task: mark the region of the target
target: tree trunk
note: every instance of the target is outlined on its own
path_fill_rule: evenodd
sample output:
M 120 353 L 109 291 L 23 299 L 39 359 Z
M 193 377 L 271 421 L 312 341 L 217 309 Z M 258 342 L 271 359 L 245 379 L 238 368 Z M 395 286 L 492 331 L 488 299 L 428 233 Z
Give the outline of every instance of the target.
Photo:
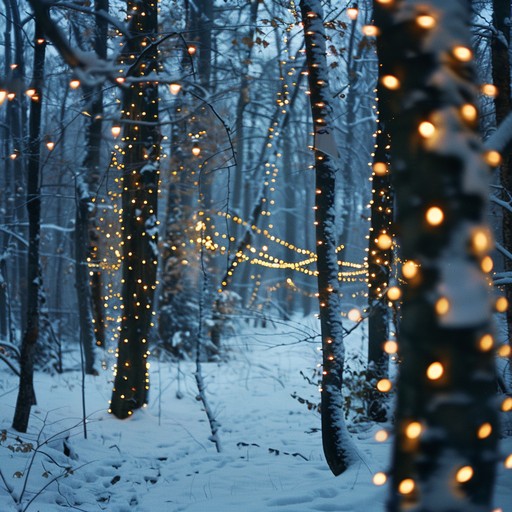
M 496 30 L 493 34 L 491 44 L 492 77 L 494 85 L 497 87 L 498 93 L 495 99 L 495 118 L 498 126 L 512 110 L 511 87 L 510 44 L 510 20 L 512 16 L 512 9 L 510 1 L 504 0 L 493 0 L 493 24 Z M 512 160 L 510 152 L 504 152 L 500 168 L 500 179 L 503 190 L 503 195 L 502 199 L 508 203 L 512 195 Z M 512 253 L 512 212 L 503 207 L 502 212 L 502 227 L 503 247 Z M 506 313 L 508 339 L 511 340 L 512 334 L 512 308 L 508 307 Z M 505 285 L 505 295 L 509 303 L 512 304 L 512 285 Z M 504 270 L 512 273 L 512 259 L 504 257 Z
M 418 266 L 414 272 L 402 272 L 408 283 L 404 288 L 399 343 L 402 362 L 399 375 L 394 448 L 391 475 L 391 493 L 387 508 L 389 512 L 413 510 L 420 512 L 488 512 L 491 508 L 499 432 L 495 402 L 495 371 L 491 332 L 491 303 L 488 286 L 481 265 L 491 245 L 489 230 L 485 224 L 488 169 L 482 157 L 482 146 L 477 131 L 477 95 L 470 46 L 469 17 L 470 2 L 435 0 L 424 2 L 407 0 L 386 5 L 375 2 L 375 19 L 380 32 L 378 49 L 385 91 L 381 100 L 393 117 L 390 127 L 392 146 L 391 159 L 397 204 L 397 229 L 400 239 L 402 257 Z
M 35 28 L 33 80 L 31 86 L 36 92 L 31 98 L 30 116 L 29 120 L 28 161 L 27 193 L 26 202 L 29 220 L 29 243 L 27 273 L 28 277 L 28 292 L 27 315 L 21 348 L 20 371 L 20 381 L 12 428 L 20 432 L 26 432 L 28 425 L 31 407 L 36 401 L 33 382 L 34 354 L 39 332 L 41 274 L 39 254 L 40 238 L 40 172 L 39 168 L 40 158 L 40 136 L 45 53 L 46 45 L 41 28 L 36 20 Z
M 390 178 L 388 166 L 388 149 L 389 139 L 384 124 L 380 122 L 377 134 L 372 179 L 371 226 L 369 241 L 368 277 L 369 293 L 368 346 L 368 380 L 375 385 L 379 380 L 388 378 L 388 356 L 384 350 L 384 343 L 388 340 L 390 316 L 385 293 L 389 285 L 392 258 L 393 254 L 391 243 L 393 234 L 390 230 L 392 219 L 392 202 L 390 186 Z M 384 402 L 385 396 L 374 388 L 369 397 L 368 406 L 368 415 L 371 420 L 379 422 L 387 421 L 387 414 Z M 380 116 L 384 115 L 381 110 Z
M 323 24 L 323 14 L 319 0 L 301 0 L 300 5 L 305 35 L 311 108 L 315 134 L 315 153 L 316 191 L 315 210 L 318 282 L 323 360 L 323 370 L 321 398 L 322 436 L 324 452 L 328 464 L 333 474 L 338 475 L 347 469 L 354 459 L 354 454 L 344 420 L 344 403 L 342 391 L 343 381 L 344 355 L 343 328 L 340 314 L 341 308 L 336 247 L 335 210 L 335 182 L 337 150 L 332 129 L 332 112 L 329 102 L 331 97 L 328 85 L 325 39 Z
M 123 313 L 118 347 L 115 380 L 110 411 L 119 418 L 125 418 L 147 403 L 149 384 L 149 374 L 147 369 L 148 339 L 152 324 L 152 314 L 158 254 L 157 191 L 158 193 L 160 136 L 158 125 L 158 84 L 153 81 L 135 81 L 124 91 L 122 107 L 124 126 L 123 139 L 124 145 L 122 171 L 122 286 Z M 128 0 L 127 7 L 129 26 L 129 36 L 122 61 L 130 55 L 139 56 L 129 70 L 128 75 L 137 79 L 158 71 L 158 48 L 149 46 L 155 41 L 158 30 L 157 13 L 157 4 L 149 0 Z
M 85 373 L 93 375 L 98 375 L 95 365 L 95 347 L 105 347 L 105 332 L 102 293 L 102 274 L 100 266 L 96 195 L 100 180 L 100 174 L 103 108 L 103 94 L 101 85 L 94 87 L 84 87 L 84 101 L 90 103 L 89 109 L 91 116 L 87 118 L 86 131 L 86 151 L 81 172 L 76 181 L 77 200 L 75 222 L 75 269 L 77 298 L 79 309 L 80 340 L 84 351 Z M 97 16 L 94 43 L 95 54 L 105 61 L 107 54 L 107 22 L 102 16 Z M 108 0 L 95 0 L 95 11 L 108 12 L 109 4 Z

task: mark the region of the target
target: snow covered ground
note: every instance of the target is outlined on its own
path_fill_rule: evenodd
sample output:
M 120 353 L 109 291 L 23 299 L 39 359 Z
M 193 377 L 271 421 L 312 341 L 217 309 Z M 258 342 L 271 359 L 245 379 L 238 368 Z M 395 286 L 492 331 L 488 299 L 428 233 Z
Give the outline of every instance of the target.
M 83 439 L 81 389 L 81 375 L 76 371 L 53 377 L 36 374 L 38 406 L 34 407 L 28 435 L 19 435 L 10 429 L 18 381 L 3 368 L 0 380 L 0 429 L 8 430 L 0 439 L 0 468 L 5 481 L 0 481 L 0 511 L 48 512 L 66 510 L 125 512 L 242 512 L 282 511 L 287 512 L 383 512 L 387 488 L 373 486 L 372 477 L 375 472 L 387 469 L 390 443 L 377 443 L 373 437 L 378 428 L 362 424 L 353 435 L 359 450 L 360 461 L 339 478 L 332 477 L 322 454 L 319 415 L 291 397 L 292 393 L 314 401 L 316 390 L 300 373 L 310 376 L 319 359 L 318 344 L 308 338 L 314 331 L 311 325 L 292 323 L 268 329 L 245 328 L 245 332 L 229 340 L 230 348 L 227 362 L 204 364 L 203 368 L 210 404 L 222 426 L 220 432 L 223 453 L 217 453 L 210 440 L 208 422 L 196 395 L 193 364 L 181 364 L 179 378 L 177 365 L 153 361 L 151 367 L 152 388 L 149 406 L 126 421 L 119 421 L 105 412 L 111 389 L 111 372 L 106 370 L 98 377 L 86 377 L 87 440 Z M 512 512 L 512 471 L 500 470 L 495 507 L 505 512 Z M 362 345 L 359 329 L 351 335 L 349 354 L 356 354 Z M 510 438 L 501 446 L 508 454 L 512 451 Z M 17 506 L 5 486 L 10 487 L 22 506 Z

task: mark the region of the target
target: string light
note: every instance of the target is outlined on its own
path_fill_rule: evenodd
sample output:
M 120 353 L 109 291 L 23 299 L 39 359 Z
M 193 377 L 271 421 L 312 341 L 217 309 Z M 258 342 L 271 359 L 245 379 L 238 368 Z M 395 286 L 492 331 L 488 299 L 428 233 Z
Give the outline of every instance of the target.
M 478 430 L 477 435 L 479 439 L 483 439 L 487 438 L 491 435 L 492 431 L 492 426 L 490 423 L 486 422 L 481 425 Z
M 347 14 L 350 20 L 354 21 L 357 19 L 358 15 L 358 9 L 356 6 L 352 6 L 347 9 Z
M 433 136 L 436 132 L 436 128 L 435 127 L 432 123 L 427 121 L 424 121 L 419 124 L 418 129 L 420 135 L 426 139 L 433 137 Z
M 401 291 L 399 287 L 395 286 L 394 286 L 390 288 L 389 288 L 387 292 L 388 299 L 392 301 L 394 301 L 398 300 L 401 296 Z
M 381 81 L 382 85 L 388 89 L 392 90 L 396 90 L 400 88 L 400 82 L 396 76 L 390 75 L 384 75 L 381 79 Z
M 508 307 L 508 300 L 503 295 L 496 300 L 495 304 L 495 308 L 497 312 L 502 313 L 507 311 Z
M 392 388 L 392 384 L 390 380 L 388 379 L 380 379 L 377 383 L 377 388 L 379 392 L 385 393 L 389 392 Z
M 439 380 L 444 374 L 444 369 L 443 365 L 439 362 L 435 362 L 431 364 L 430 364 L 428 368 L 426 373 L 429 380 Z
M 111 132 L 114 138 L 116 138 L 120 135 L 121 131 L 121 126 L 115 125 L 111 127 Z
M 478 343 L 478 347 L 481 351 L 486 352 L 492 349 L 494 345 L 494 340 L 491 334 L 485 334 L 485 335 L 481 337 Z
M 169 89 L 172 95 L 176 95 L 180 92 L 182 87 L 181 84 L 177 83 L 172 83 L 170 84 L 169 85 Z
M 433 226 L 437 226 L 441 224 L 442 223 L 444 219 L 444 214 L 440 207 L 434 206 L 429 208 L 426 212 L 425 217 L 428 223 L 429 224 Z
M 463 118 L 467 121 L 472 123 L 476 121 L 478 116 L 478 112 L 476 107 L 474 105 L 470 104 L 464 104 L 461 108 L 461 114 Z
M 434 27 L 436 23 L 436 21 L 434 17 L 430 15 L 424 14 L 423 14 L 416 17 L 416 23 L 422 28 L 426 29 L 430 29 Z
M 402 275 L 407 279 L 413 279 L 418 273 L 418 266 L 414 261 L 410 260 L 406 262 L 405 262 L 402 267 Z
M 457 482 L 461 483 L 465 483 L 472 479 L 472 478 L 474 474 L 473 468 L 470 466 L 464 466 L 458 470 L 456 474 L 456 478 Z
M 46 142 L 46 146 L 49 151 L 52 151 L 54 149 L 55 145 L 55 143 L 51 141 L 47 141 L 49 142 Z
M 410 494 L 414 491 L 415 487 L 415 483 L 413 479 L 409 478 L 408 478 L 401 481 L 398 487 L 399 494 L 406 495 Z
M 500 165 L 502 161 L 502 158 L 500 153 L 499 152 L 494 150 L 490 150 L 485 153 L 484 156 L 486 163 L 492 167 L 496 167 Z
M 382 429 L 380 430 L 378 430 L 375 434 L 375 440 L 380 443 L 387 441 L 389 439 L 389 435 L 387 431 Z
M 503 401 L 501 405 L 501 410 L 504 412 L 511 412 L 512 410 L 512 397 L 506 397 Z
M 421 423 L 420 423 L 416 421 L 408 424 L 405 429 L 405 433 L 406 437 L 412 440 L 413 439 L 418 439 L 421 434 L 423 429 Z
M 492 98 L 496 97 L 498 94 L 498 90 L 496 86 L 492 84 L 483 84 L 481 87 L 481 92 L 485 95 Z
M 78 79 L 74 79 L 70 81 L 69 85 L 71 89 L 77 89 L 81 85 L 79 80 Z
M 387 479 L 387 478 L 386 474 L 382 472 L 379 472 L 374 475 L 372 480 L 375 485 L 380 486 L 384 485 L 386 483 Z
M 468 48 L 463 46 L 457 46 L 453 48 L 453 54 L 455 58 L 462 62 L 468 62 L 472 60 L 473 55 L 472 51 Z
M 388 354 L 396 354 L 398 351 L 398 345 L 397 341 L 389 340 L 384 343 L 383 348 L 384 352 Z

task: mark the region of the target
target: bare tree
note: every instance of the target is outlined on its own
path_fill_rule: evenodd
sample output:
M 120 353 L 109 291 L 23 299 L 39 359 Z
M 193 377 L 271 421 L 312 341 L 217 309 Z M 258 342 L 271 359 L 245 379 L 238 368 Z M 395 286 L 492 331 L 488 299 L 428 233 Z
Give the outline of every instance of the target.
M 27 179 L 27 193 L 26 202 L 29 220 L 29 242 L 27 268 L 28 282 L 27 315 L 21 347 L 20 370 L 20 381 L 13 423 L 13 428 L 21 432 L 26 432 L 28 425 L 31 407 L 36 401 L 33 383 L 34 355 L 39 335 L 40 305 L 40 295 L 42 287 L 42 279 L 39 254 L 40 240 L 41 203 L 40 192 L 40 138 L 46 41 L 40 25 L 36 19 L 35 25 L 34 46 L 33 78 L 29 89 L 31 100 L 29 123 L 29 137 L 27 147 L 28 156 Z

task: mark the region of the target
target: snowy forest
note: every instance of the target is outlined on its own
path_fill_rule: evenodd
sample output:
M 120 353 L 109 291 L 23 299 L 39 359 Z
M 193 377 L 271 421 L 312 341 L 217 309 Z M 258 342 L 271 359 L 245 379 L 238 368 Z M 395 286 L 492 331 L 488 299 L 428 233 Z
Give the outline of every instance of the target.
M 506 0 L 80 0 L 0 0 L 0 511 L 221 512 L 512 512 L 512 46 L 512 3 Z

